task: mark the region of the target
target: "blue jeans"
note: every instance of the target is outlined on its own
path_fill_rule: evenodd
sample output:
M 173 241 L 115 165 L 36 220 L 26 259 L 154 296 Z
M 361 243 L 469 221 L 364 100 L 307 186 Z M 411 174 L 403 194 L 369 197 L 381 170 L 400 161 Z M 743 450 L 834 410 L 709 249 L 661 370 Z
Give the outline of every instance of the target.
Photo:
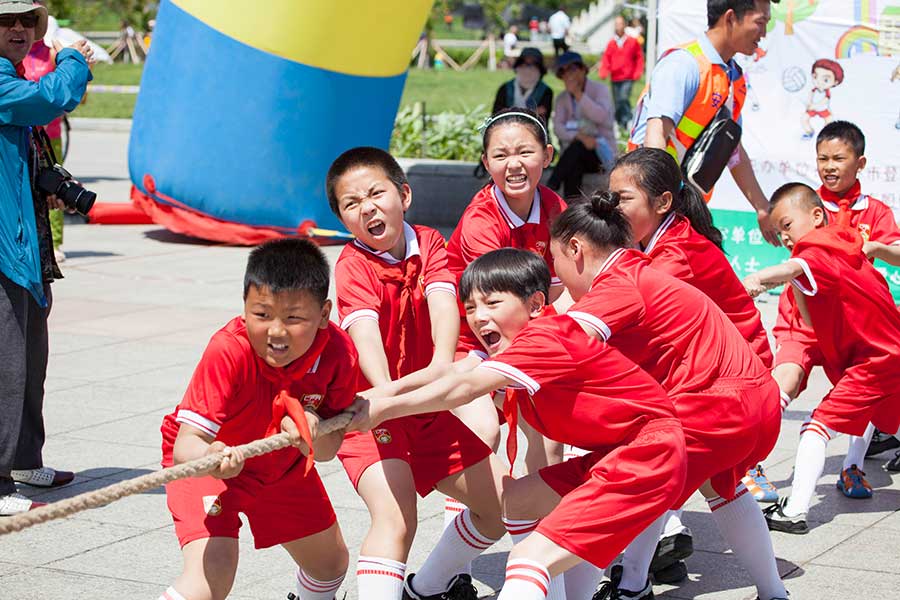
M 629 80 L 618 82 L 612 82 L 612 91 L 615 107 L 615 118 L 620 128 L 627 132 L 630 131 L 631 120 L 633 116 L 630 100 L 631 93 L 634 81 Z

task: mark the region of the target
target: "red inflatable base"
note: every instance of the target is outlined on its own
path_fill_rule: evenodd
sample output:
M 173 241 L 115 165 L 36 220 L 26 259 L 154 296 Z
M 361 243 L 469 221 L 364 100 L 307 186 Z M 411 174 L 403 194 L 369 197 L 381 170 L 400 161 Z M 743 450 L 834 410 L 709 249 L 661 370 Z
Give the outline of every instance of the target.
M 147 224 L 152 224 L 153 220 L 141 209 L 131 203 L 106 203 L 96 202 L 88 213 L 89 223 L 94 224 L 142 225 Z

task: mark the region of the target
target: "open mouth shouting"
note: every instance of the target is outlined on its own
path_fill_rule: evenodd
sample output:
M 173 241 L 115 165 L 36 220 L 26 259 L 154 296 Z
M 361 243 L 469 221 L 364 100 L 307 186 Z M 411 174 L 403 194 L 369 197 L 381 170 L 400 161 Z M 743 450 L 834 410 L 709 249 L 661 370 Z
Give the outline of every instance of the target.
M 367 231 L 374 237 L 376 238 L 381 236 L 385 233 L 386 227 L 385 223 L 379 219 L 374 219 L 368 223 L 366 227 Z
M 271 355 L 276 358 L 280 358 L 287 355 L 288 351 L 290 347 L 288 343 L 277 343 L 270 341 L 266 344 Z
M 483 329 L 478 333 L 489 355 L 492 355 L 499 352 L 499 347 L 502 339 L 500 333 L 487 329 Z

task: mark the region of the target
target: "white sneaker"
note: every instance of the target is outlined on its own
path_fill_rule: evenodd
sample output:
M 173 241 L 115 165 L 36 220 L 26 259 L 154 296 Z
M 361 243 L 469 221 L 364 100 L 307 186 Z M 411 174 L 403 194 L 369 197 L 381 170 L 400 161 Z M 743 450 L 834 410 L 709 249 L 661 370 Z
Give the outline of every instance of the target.
M 55 259 L 57 263 L 63 263 L 66 259 L 66 255 L 62 248 L 58 247 L 58 248 L 54 249 L 54 253 Z
M 3 496 L 0 496 L 0 516 L 10 516 L 28 511 L 37 506 L 32 500 L 18 493 L 14 493 Z
M 15 482 L 38 487 L 58 487 L 70 483 L 74 478 L 74 473 L 66 471 L 58 471 L 52 468 L 46 467 L 24 470 L 12 470 L 10 476 Z

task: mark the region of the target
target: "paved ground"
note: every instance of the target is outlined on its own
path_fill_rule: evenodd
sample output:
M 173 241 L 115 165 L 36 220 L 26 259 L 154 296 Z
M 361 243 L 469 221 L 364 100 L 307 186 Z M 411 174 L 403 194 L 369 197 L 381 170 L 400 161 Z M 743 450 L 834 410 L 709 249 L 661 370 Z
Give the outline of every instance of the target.
M 156 227 L 105 227 L 70 224 L 66 230 L 66 279 L 54 285 L 55 302 L 51 318 L 51 352 L 45 412 L 48 434 L 44 460 L 49 465 L 78 471 L 75 484 L 55 491 L 22 490 L 40 501 L 53 501 L 155 470 L 159 459 L 159 427 L 162 417 L 177 404 L 209 336 L 241 309 L 241 279 L 247 250 L 202 243 L 174 235 Z M 156 598 L 180 571 L 180 555 L 161 489 L 119 501 L 106 507 L 0 539 L 0 598 L 14 600 L 37 599 Z M 877 494 L 869 501 L 848 501 L 833 488 L 847 440 L 841 438 L 830 446 L 826 470 L 810 515 L 813 529 L 807 536 L 772 535 L 780 567 L 795 600 L 854 597 L 893 598 L 900 596 L 900 477 L 893 478 L 880 468 L 885 458 L 867 461 L 866 469 Z M 715 529 L 703 501 L 696 497 L 687 507 L 685 518 L 694 531 L 696 552 L 689 560 L 690 581 L 680 587 L 656 586 L 660 598 L 749 599 L 756 595 Z M 124 151 L 127 133 L 76 131 L 72 160 L 66 165 L 107 200 L 124 200 L 128 190 Z M 234 599 L 283 599 L 292 588 L 293 570 L 286 554 L 279 549 L 254 552 L 250 538 L 244 538 Z M 801 419 L 828 387 L 822 372 L 814 374 L 810 391 L 788 410 L 779 443 L 767 463 L 771 477 L 781 488 L 788 484 Z M 354 554 L 369 522 L 367 514 L 336 460 L 320 467 L 350 549 Z M 434 494 L 420 503 L 419 534 L 409 564 L 413 571 L 420 565 L 442 526 L 442 500 Z M 499 588 L 509 544 L 505 539 L 475 563 L 475 573 L 485 598 Z M 347 598 L 357 598 L 352 568 L 346 583 Z M 760 305 L 769 326 L 774 316 L 775 302 Z M 333 261 L 340 250 L 333 246 L 325 251 Z

